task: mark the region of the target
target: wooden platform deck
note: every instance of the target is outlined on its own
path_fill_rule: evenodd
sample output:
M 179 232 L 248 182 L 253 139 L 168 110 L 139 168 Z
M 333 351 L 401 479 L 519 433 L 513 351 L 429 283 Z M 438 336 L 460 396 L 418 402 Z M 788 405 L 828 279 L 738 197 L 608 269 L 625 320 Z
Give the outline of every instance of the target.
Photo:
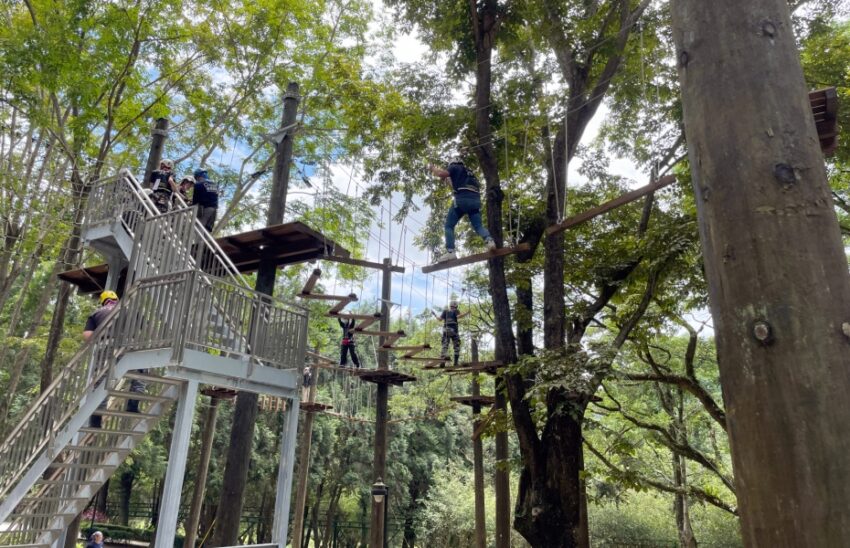
M 302 412 L 310 413 L 321 412 L 333 409 L 333 406 L 317 402 L 301 402 L 300 407 Z
M 475 407 L 481 407 L 493 405 L 495 404 L 495 397 L 491 396 L 477 395 L 479 396 L 468 395 L 464 395 L 466 396 L 451 397 L 450 400 L 460 404 Z
M 402 386 L 406 382 L 416 382 L 416 377 L 395 371 L 382 369 L 356 369 L 351 372 L 355 376 L 366 382 L 370 382 L 378 384 L 391 384 L 397 386 Z

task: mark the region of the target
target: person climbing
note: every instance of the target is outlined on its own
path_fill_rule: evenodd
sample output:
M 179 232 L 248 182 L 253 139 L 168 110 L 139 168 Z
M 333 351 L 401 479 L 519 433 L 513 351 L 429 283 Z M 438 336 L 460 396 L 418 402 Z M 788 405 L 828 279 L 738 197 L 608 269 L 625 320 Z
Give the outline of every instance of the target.
M 303 372 L 302 387 L 302 401 L 308 401 L 309 397 L 310 387 L 313 381 L 313 376 L 311 367 L 309 365 L 305 365 Z
M 340 326 L 343 330 L 341 344 L 341 352 L 339 365 L 347 368 L 348 356 L 349 352 L 353 363 L 356 368 L 360 369 L 360 361 L 356 351 L 356 347 L 354 337 L 354 327 L 356 322 L 353 318 L 345 320 L 337 318 Z
M 445 230 L 446 252 L 438 258 L 436 262 L 443 262 L 457 258 L 455 251 L 455 227 L 464 215 L 468 216 L 474 230 L 483 239 L 488 250 L 496 249 L 496 245 L 487 228 L 483 226 L 481 214 L 480 183 L 472 171 L 465 166 L 462 159 L 456 158 L 444 169 L 434 165 L 428 165 L 432 174 L 443 179 L 448 179 L 453 193 L 453 203 L 448 212 L 444 226 Z
M 109 290 L 104 290 L 99 296 L 100 307 L 93 313 L 87 319 L 82 336 L 85 342 L 89 342 L 92 338 L 98 327 L 103 324 L 110 314 L 119 303 L 119 298 L 116 292 Z M 142 393 L 145 389 L 145 383 L 136 379 L 132 379 L 130 385 L 129 391 L 135 393 Z M 125 411 L 139 413 L 139 400 L 128 399 Z M 99 415 L 93 415 L 90 419 L 90 426 L 97 428 L 101 428 L 102 417 Z M 105 400 L 99 405 L 98 409 L 106 409 L 106 402 Z M 144 369 L 140 371 L 144 374 Z
M 458 303 L 455 301 L 451 301 L 448 309 L 444 309 L 440 315 L 435 314 L 432 310 L 432 315 L 437 319 L 443 321 L 443 330 L 441 342 L 442 346 L 441 353 L 441 359 L 448 360 L 448 349 L 449 341 L 452 342 L 454 354 L 453 361 L 454 366 L 457 367 L 460 353 L 460 342 L 458 324 L 458 320 L 468 314 L 468 312 L 458 313 Z
M 168 159 L 163 159 L 160 163 L 160 168 L 152 173 L 149 183 L 152 192 L 151 198 L 160 213 L 167 213 L 171 208 L 173 193 L 179 191 L 174 178 L 173 172 L 174 162 Z
M 193 174 L 195 179 L 192 203 L 198 206 L 198 211 L 197 215 L 201 222 L 208 231 L 211 233 L 215 223 L 218 205 L 219 193 L 219 188 L 218 184 L 209 180 L 207 171 L 203 169 L 196 169 Z
M 187 205 L 191 205 L 191 199 L 189 195 L 189 190 L 193 188 L 195 183 L 195 178 L 191 175 L 185 175 L 181 180 L 178 186 L 178 192 L 183 200 Z

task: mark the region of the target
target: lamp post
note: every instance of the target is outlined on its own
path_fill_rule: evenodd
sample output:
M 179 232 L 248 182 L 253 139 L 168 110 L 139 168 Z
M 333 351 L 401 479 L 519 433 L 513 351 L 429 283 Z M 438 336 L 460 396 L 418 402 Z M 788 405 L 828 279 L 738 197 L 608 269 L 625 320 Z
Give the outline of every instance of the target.
M 373 540 L 373 546 L 370 548 L 386 548 L 387 544 L 386 537 L 387 522 L 388 490 L 388 486 L 384 484 L 381 477 L 378 477 L 377 481 L 373 484 L 371 490 L 374 506 L 382 507 L 380 511 L 375 514 L 379 516 L 382 523 L 376 524 L 374 519 L 373 524 L 377 526 L 376 529 L 371 536 Z

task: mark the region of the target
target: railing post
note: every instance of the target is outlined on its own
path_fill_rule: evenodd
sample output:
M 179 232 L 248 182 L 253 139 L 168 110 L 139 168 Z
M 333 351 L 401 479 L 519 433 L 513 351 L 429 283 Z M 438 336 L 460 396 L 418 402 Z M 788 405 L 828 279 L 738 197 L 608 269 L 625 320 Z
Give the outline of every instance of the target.
M 175 363 L 182 363 L 184 351 L 187 336 L 193 316 L 192 305 L 194 301 L 193 296 L 196 283 L 196 279 L 199 275 L 196 270 L 185 275 L 185 279 L 184 284 L 185 288 L 182 292 L 180 305 L 182 308 L 180 316 L 183 320 L 184 329 L 178 329 L 174 339 L 173 345 L 172 360 Z

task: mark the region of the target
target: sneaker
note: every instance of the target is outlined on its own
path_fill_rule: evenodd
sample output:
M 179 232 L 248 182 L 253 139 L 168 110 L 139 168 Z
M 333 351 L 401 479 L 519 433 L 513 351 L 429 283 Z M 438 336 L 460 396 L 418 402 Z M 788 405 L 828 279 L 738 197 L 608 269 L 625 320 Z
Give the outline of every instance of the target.
M 444 262 L 457 259 L 457 254 L 453 251 L 447 251 L 447 252 L 439 257 L 438 256 L 437 262 Z
M 492 238 L 488 238 L 485 242 L 486 247 L 487 251 L 492 251 L 496 249 L 497 247 L 495 242 Z

